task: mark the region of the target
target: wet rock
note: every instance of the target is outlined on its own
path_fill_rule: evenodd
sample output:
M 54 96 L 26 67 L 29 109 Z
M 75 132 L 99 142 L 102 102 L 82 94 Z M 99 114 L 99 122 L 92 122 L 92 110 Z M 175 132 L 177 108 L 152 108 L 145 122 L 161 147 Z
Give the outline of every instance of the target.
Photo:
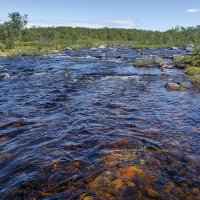
M 91 48 L 89 49 L 91 50 L 97 50 L 99 48 L 93 47 Z
M 179 90 L 180 89 L 179 84 L 175 83 L 169 83 L 166 85 L 164 86 L 169 90 Z
M 19 121 L 13 121 L 15 122 L 11 122 L 0 127 L 0 130 L 3 130 L 7 128 L 14 127 L 18 128 L 24 126 L 31 125 L 35 124 L 33 122 L 29 122 Z
M 185 83 L 178 83 L 170 82 L 165 85 L 166 89 L 173 91 L 181 91 L 185 90 L 189 88 L 187 84 Z
M 93 200 L 93 196 L 85 196 L 81 199 L 84 200 Z
M 165 65 L 166 65 L 166 63 L 162 57 L 155 56 L 154 59 L 154 64 L 159 67 L 161 67 Z
M 66 46 L 65 51 L 72 51 L 72 48 L 68 47 L 67 48 Z
M 8 141 L 13 138 L 6 136 L 1 138 L 0 139 L 0 143 L 3 143 Z
M 155 56 L 154 59 L 154 63 L 157 67 L 161 67 L 163 69 L 167 69 L 173 67 L 171 66 L 161 57 Z
M 168 71 L 167 68 L 161 68 L 162 73 L 163 72 L 167 72 Z
M 172 50 L 178 50 L 180 48 L 173 46 L 168 49 Z
M 130 181 L 126 181 L 127 186 L 130 187 L 136 187 L 136 184 Z
M 95 56 L 97 58 L 102 60 L 106 59 L 106 53 L 102 53 L 101 55 Z
M 106 53 L 102 53 L 100 57 L 101 61 L 102 60 L 106 59 Z
M 97 48 L 101 49 L 105 49 L 106 47 L 106 45 L 101 45 Z
M 156 57 L 151 56 L 147 57 L 148 56 L 144 57 L 135 61 L 133 64 L 133 66 L 140 67 L 147 67 L 145 68 L 154 67 L 169 68 L 171 68 L 170 64 L 169 66 L 168 64 L 162 57 L 154 56 Z
M 143 57 L 143 58 L 136 60 L 133 64 L 133 66 L 138 67 L 145 67 L 146 68 L 153 67 L 155 63 L 154 62 L 154 58 L 152 57 Z
M 143 175 L 143 171 L 139 168 L 135 166 L 131 165 L 133 166 L 128 166 L 121 168 L 120 169 L 116 171 L 116 175 L 118 178 L 125 179 L 129 179 L 133 178 L 137 176 Z
M 165 85 L 166 89 L 173 91 L 182 91 L 190 88 L 190 86 L 186 83 L 176 83 L 170 82 Z
M 120 179 L 117 179 L 113 181 L 110 186 L 110 190 L 113 192 L 118 192 L 119 190 L 126 189 L 126 185 L 124 181 Z
M 166 63 L 167 64 L 162 65 L 161 69 L 167 69 L 172 68 L 172 66 Z
M 188 45 L 185 49 L 187 53 L 193 52 L 194 50 L 194 45 Z
M 114 61 L 118 63 L 123 63 L 124 61 L 124 60 L 121 56 L 117 56 L 116 60 Z
M 99 176 L 95 179 L 95 183 L 97 184 L 97 187 L 101 188 L 106 186 L 110 184 L 112 180 L 111 173 L 112 172 L 106 171 L 104 172 Z
M 59 53 L 59 50 L 52 50 L 51 52 L 57 54 L 55 53 Z
M 102 161 L 101 165 L 107 167 L 111 167 L 120 165 L 120 163 L 130 162 L 128 161 L 132 160 L 132 161 L 137 159 L 138 157 L 135 152 L 131 152 L 127 150 L 128 151 L 117 152 L 113 152 L 107 155 L 103 156 L 102 157 L 103 161 Z
M 174 55 L 173 57 L 173 61 L 176 68 L 183 69 L 186 67 L 185 57 L 183 56 L 178 55 Z
M 112 182 L 113 180 L 112 173 L 110 171 L 106 171 L 104 172 L 97 177 L 93 182 L 89 183 L 89 188 L 93 190 L 94 191 L 98 191 L 99 189 L 104 190 L 106 190 Z
M 68 73 L 69 73 L 74 70 L 70 68 L 65 68 L 64 71 Z
M 149 196 L 151 197 L 155 197 L 159 194 L 150 186 L 146 186 L 146 188 L 144 189 L 146 189 Z

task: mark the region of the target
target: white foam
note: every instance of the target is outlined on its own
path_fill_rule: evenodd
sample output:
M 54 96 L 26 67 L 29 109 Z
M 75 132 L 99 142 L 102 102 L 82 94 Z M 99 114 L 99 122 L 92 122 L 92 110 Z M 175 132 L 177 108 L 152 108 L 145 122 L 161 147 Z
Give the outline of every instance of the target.
M 38 72 L 34 73 L 32 76 L 31 74 L 32 77 L 43 76 L 47 74 L 46 72 Z
M 114 75 L 112 76 L 108 76 L 101 78 L 101 80 L 116 79 L 120 79 L 124 80 L 133 79 L 139 81 L 139 76 L 135 75 L 127 76 L 122 76 Z
M 0 78 L 7 79 L 11 78 L 9 77 L 11 76 L 7 73 L 1 73 L 0 76 Z

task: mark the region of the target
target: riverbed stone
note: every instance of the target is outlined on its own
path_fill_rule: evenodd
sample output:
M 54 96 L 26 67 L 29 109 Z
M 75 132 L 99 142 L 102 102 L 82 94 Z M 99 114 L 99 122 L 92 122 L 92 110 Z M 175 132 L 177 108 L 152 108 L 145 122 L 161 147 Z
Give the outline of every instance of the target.
M 149 56 L 150 57 L 143 57 L 139 59 L 136 60 L 133 64 L 133 66 L 138 67 L 142 67 L 149 68 L 154 66 L 154 58 Z
M 71 51 L 72 49 L 73 48 L 67 47 L 66 46 L 65 51 Z
M 185 83 L 178 83 L 170 82 L 165 85 L 166 89 L 173 91 L 182 91 L 188 89 L 189 86 Z
M 173 57 L 173 61 L 176 68 L 183 69 L 186 67 L 185 57 L 183 56 L 178 55 L 174 55 Z
M 85 196 L 81 199 L 86 200 L 93 200 L 93 196 Z
M 142 175 L 144 174 L 142 170 L 136 166 L 132 165 L 133 166 L 128 166 L 121 168 L 120 169 L 116 171 L 116 176 L 119 178 L 123 179 L 127 179 L 136 178 L 134 177 Z
M 164 67 L 162 66 L 166 65 L 166 63 L 162 57 L 155 56 L 154 59 L 154 64 L 159 67 Z
M 178 50 L 180 48 L 173 46 L 169 49 L 172 50 Z
M 138 67 L 144 67 L 148 68 L 153 67 L 170 68 L 172 67 L 161 57 L 157 56 L 156 56 L 147 56 L 136 60 L 133 64 L 133 66 Z
M 106 45 L 101 45 L 97 48 L 101 49 L 105 49 L 106 47 Z

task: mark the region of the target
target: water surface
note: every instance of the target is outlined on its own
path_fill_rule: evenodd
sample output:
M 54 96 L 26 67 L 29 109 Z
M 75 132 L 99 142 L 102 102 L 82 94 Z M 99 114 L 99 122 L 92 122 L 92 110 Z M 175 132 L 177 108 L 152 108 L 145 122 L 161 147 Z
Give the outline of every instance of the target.
M 172 68 L 163 73 L 159 68 L 139 69 L 132 66 L 134 60 L 143 56 L 154 55 L 169 57 L 175 54 L 184 54 L 184 50 L 151 49 L 140 51 L 125 47 L 110 47 L 102 50 L 91 50 L 69 51 L 54 55 L 7 58 L 0 60 L 0 191 L 1 199 L 113 199 L 200 199 L 200 93 L 192 88 L 186 91 L 167 91 L 164 86 L 169 81 L 188 81 L 182 70 Z M 100 56 L 105 53 L 106 57 L 100 60 Z

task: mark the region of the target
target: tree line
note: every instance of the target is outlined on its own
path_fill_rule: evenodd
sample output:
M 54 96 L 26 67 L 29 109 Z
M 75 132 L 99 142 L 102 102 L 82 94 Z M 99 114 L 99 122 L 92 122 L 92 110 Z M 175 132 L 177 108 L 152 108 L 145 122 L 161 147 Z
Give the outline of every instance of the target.
M 185 27 L 178 27 L 168 30 L 164 32 L 147 30 L 127 29 L 105 28 L 100 29 L 82 28 L 79 27 L 75 28 L 67 27 L 38 27 L 26 28 L 28 20 L 28 16 L 15 12 L 8 15 L 9 20 L 0 25 L 0 48 L 10 49 L 19 44 L 36 44 L 48 45 L 52 44 L 56 46 L 69 43 L 70 44 L 76 43 L 81 45 L 83 43 L 87 43 L 92 46 L 97 41 L 107 44 L 112 43 L 116 45 L 120 44 L 143 45 L 152 45 L 175 46 L 185 46 L 189 44 L 200 45 L 200 26 L 184 28 Z

